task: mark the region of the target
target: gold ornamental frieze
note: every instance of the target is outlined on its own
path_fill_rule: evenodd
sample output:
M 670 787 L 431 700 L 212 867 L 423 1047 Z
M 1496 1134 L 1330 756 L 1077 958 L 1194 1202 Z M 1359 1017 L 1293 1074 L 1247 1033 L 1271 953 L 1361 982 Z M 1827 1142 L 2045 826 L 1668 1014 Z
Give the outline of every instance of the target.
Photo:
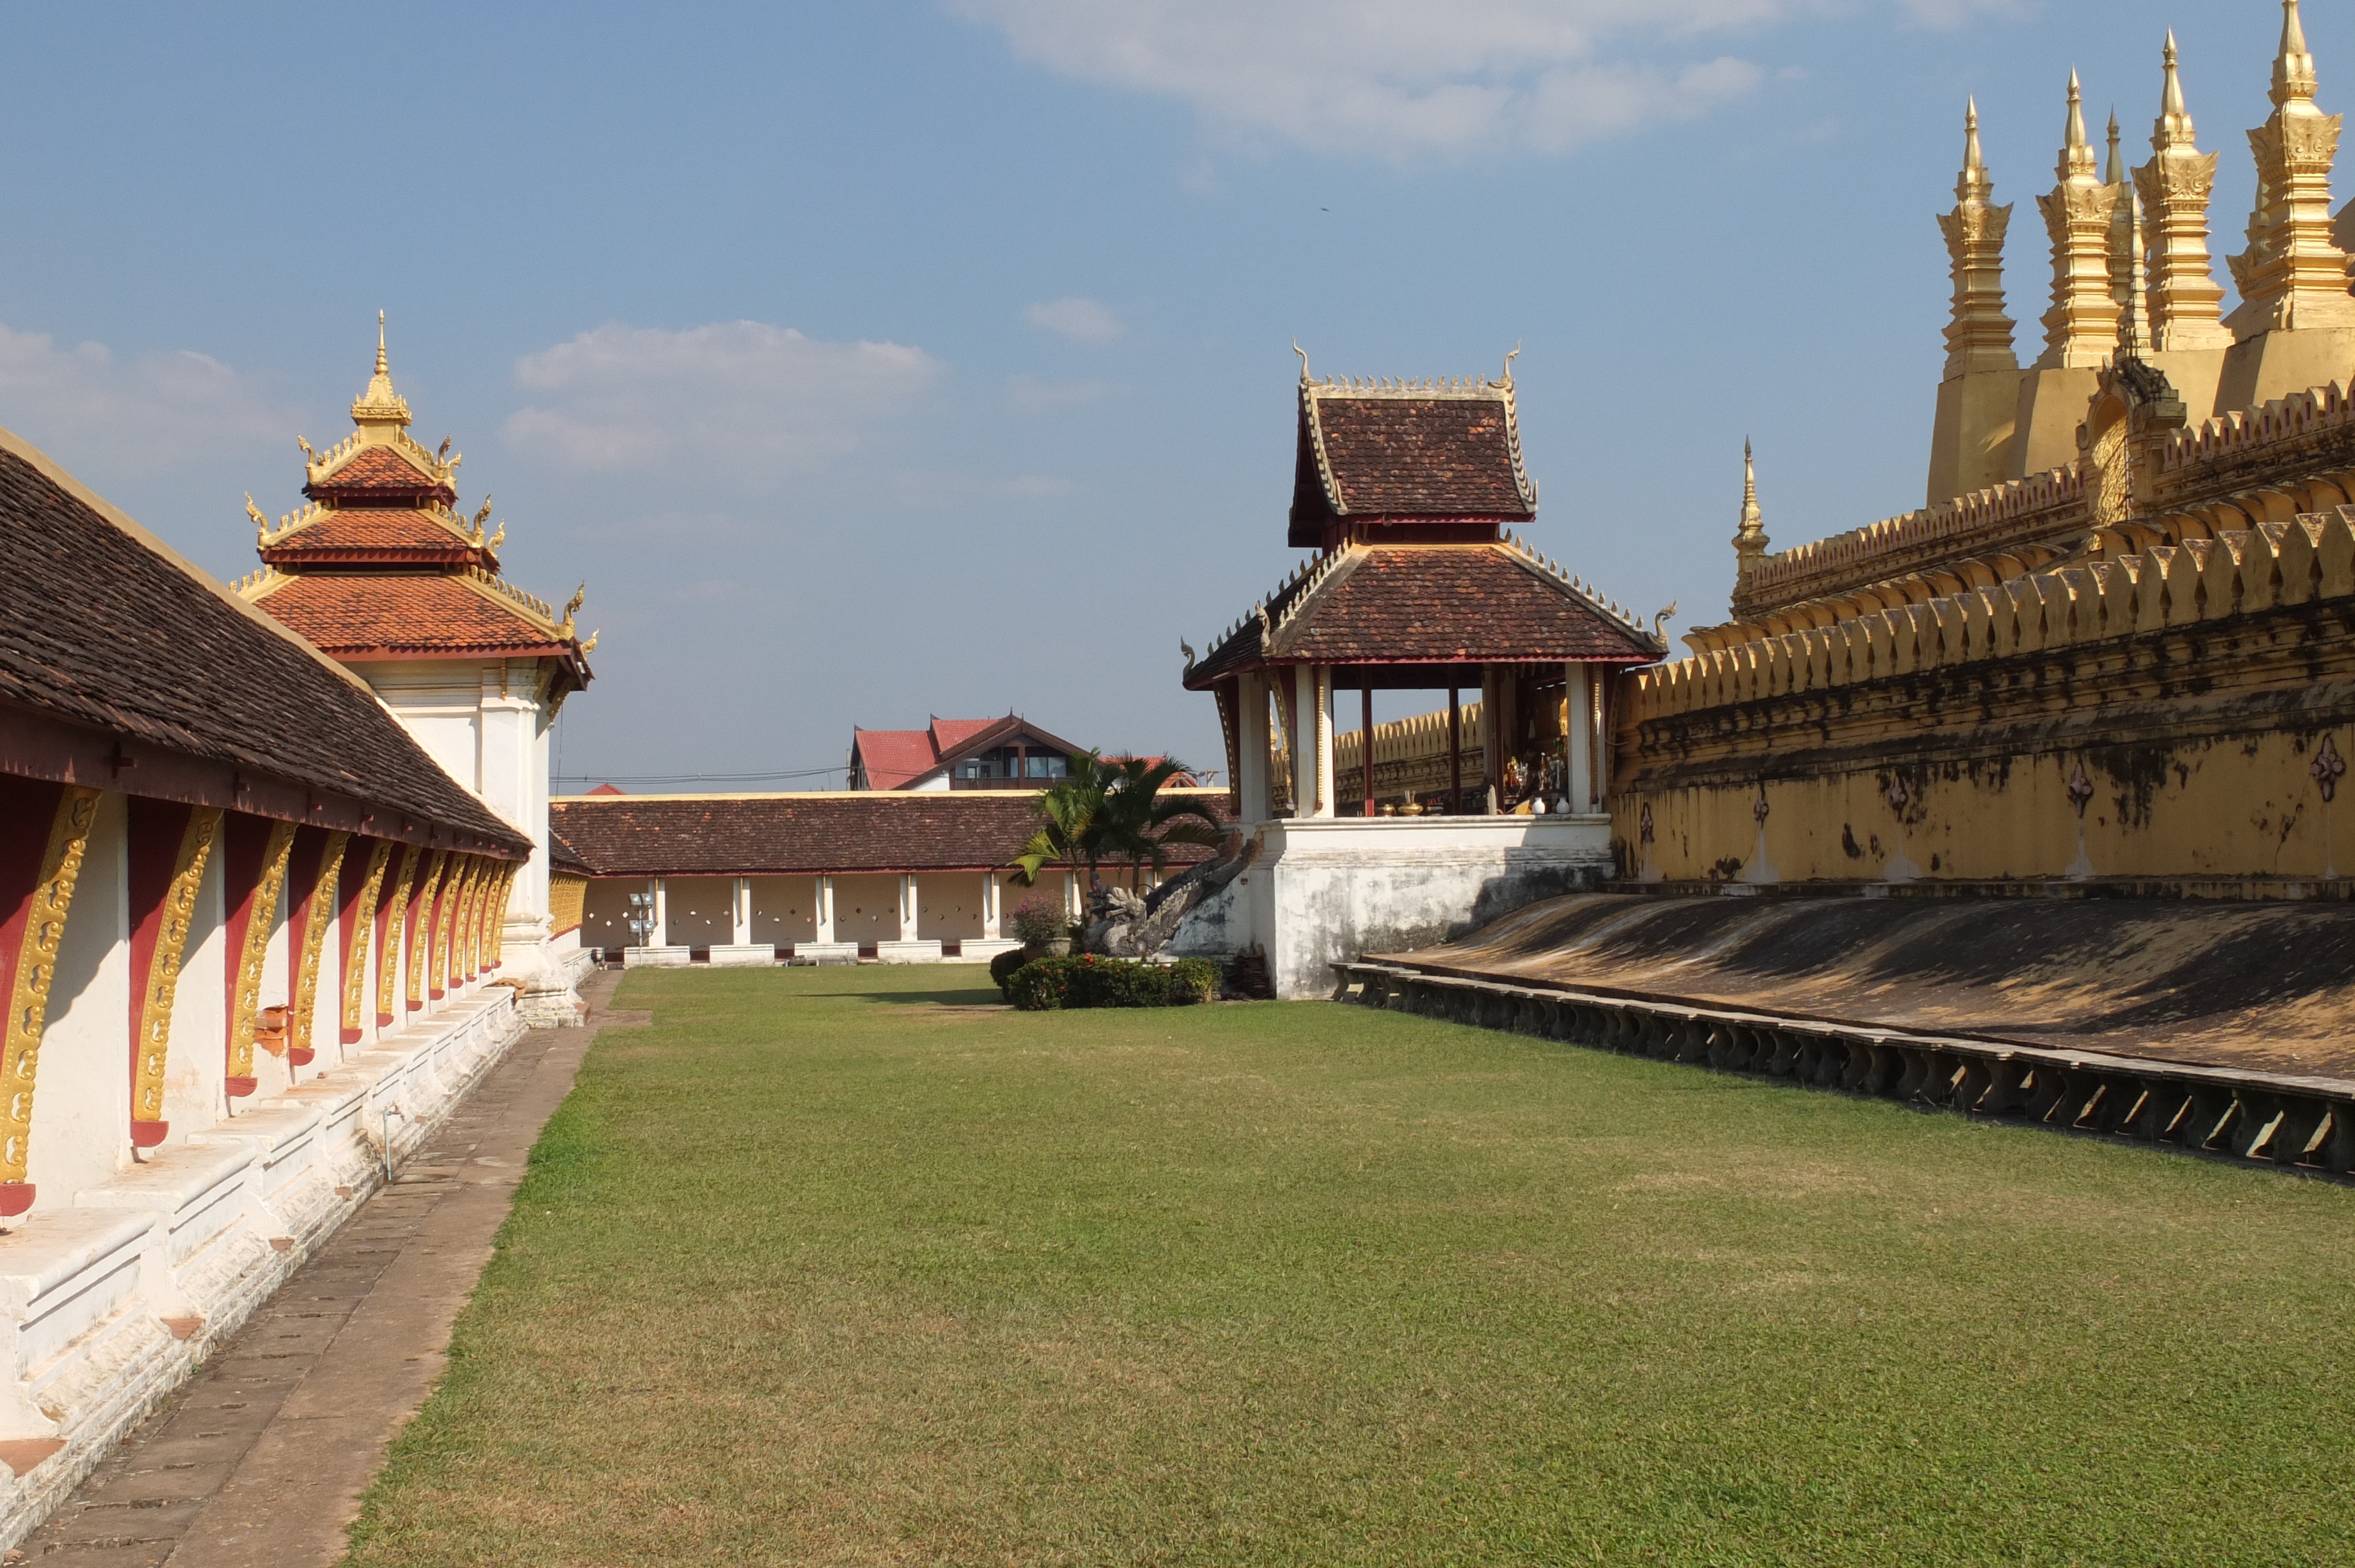
M 425 852 L 415 846 L 404 847 L 392 898 L 387 906 L 387 917 L 379 933 L 380 951 L 377 1010 L 378 1025 L 392 1024 L 396 1016 L 395 1000 L 400 993 L 402 951 L 409 928 L 411 891 L 417 869 Z
M 314 1055 L 313 1039 L 318 973 L 326 927 L 331 916 L 350 834 L 335 831 L 328 835 L 310 895 L 289 1033 L 290 1060 L 296 1066 L 307 1065 Z
M 30 1206 L 35 1193 L 27 1177 L 35 1087 L 46 1014 L 59 950 L 101 796 L 96 789 L 67 785 L 56 809 L 16 959 L 5 1037 L 0 1048 L 0 1218 L 24 1213 Z
M 192 807 L 182 835 L 142 994 L 140 1033 L 133 1088 L 133 1144 L 146 1148 L 160 1143 L 166 1130 L 163 1116 L 171 1027 L 186 942 L 193 926 L 198 895 L 224 813 L 219 808 Z
M 255 1089 L 254 1057 L 263 971 L 278 905 L 283 888 L 295 828 L 292 822 L 272 821 L 264 849 L 262 873 L 251 895 L 232 1001 L 228 1054 L 229 1092 L 233 1096 L 250 1095 Z
M 405 998 L 408 1011 L 421 1011 L 425 1001 L 426 979 L 433 969 L 435 893 L 442 878 L 447 853 L 439 850 L 427 852 L 426 870 L 417 893 L 412 919 Z
M 356 1044 L 361 1035 L 369 950 L 377 904 L 392 845 L 379 839 L 372 843 L 362 886 L 353 908 L 353 923 L 344 970 L 339 1022 L 344 1044 Z

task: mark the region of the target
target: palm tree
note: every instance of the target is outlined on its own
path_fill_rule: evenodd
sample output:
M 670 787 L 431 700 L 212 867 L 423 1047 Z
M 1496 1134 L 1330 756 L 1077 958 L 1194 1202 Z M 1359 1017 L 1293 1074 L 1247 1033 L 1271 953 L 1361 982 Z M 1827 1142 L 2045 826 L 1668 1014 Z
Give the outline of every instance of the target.
M 1163 798 L 1159 793 L 1173 777 L 1191 771 L 1173 758 L 1153 762 L 1144 758 L 1130 758 L 1118 765 L 1101 765 L 1111 774 L 1097 815 L 1102 852 L 1125 855 L 1130 863 L 1132 890 L 1141 891 L 1141 866 L 1149 860 L 1157 875 L 1165 869 L 1172 845 L 1189 844 L 1216 849 L 1224 838 L 1228 827 L 1206 803 L 1191 798 Z
M 1103 816 L 1106 795 L 1120 769 L 1092 750 L 1071 757 L 1068 779 L 1042 792 L 1035 805 L 1041 823 L 1009 865 L 1018 886 L 1032 886 L 1044 868 L 1056 864 L 1067 865 L 1075 876 L 1083 863 L 1092 876 L 1103 849 Z

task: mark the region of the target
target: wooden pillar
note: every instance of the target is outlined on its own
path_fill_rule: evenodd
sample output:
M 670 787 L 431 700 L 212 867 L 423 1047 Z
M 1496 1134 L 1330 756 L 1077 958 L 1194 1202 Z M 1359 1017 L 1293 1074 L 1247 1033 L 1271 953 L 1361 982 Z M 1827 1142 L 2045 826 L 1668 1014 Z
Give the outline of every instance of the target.
M 1449 688 L 1448 726 L 1449 741 L 1449 771 L 1448 814 L 1462 814 L 1462 721 L 1459 687 L 1452 683 Z
M 1376 815 L 1373 706 L 1371 694 L 1370 672 L 1360 672 L 1360 696 L 1363 815 L 1370 820 Z

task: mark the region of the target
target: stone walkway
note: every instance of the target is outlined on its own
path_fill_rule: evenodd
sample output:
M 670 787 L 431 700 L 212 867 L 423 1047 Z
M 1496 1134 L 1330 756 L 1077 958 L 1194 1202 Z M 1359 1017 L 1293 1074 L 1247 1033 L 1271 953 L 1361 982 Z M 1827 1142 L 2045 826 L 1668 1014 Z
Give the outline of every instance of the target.
M 360 1499 L 399 1429 L 421 1405 L 442 1370 L 452 1325 L 486 1263 L 538 1131 L 566 1095 L 598 1026 L 645 1022 L 644 1015 L 604 1012 L 619 975 L 599 970 L 583 987 L 593 1014 L 589 1027 L 530 1032 L 461 1102 L 437 1134 L 230 1338 L 182 1389 L 149 1417 L 7 1561 L 69 1568 L 303 1568 L 339 1562 Z

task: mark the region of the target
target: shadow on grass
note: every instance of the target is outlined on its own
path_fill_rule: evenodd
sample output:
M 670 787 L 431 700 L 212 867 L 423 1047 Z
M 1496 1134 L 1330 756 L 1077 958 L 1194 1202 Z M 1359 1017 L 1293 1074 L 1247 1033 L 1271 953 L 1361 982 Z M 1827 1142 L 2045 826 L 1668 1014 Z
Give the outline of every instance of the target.
M 967 989 L 924 991 L 884 991 L 847 990 L 826 991 L 809 991 L 799 993 L 805 997 L 852 1000 L 879 1005 L 914 1006 L 968 1007 L 985 1003 L 1002 1004 L 1005 1000 L 996 986 Z

